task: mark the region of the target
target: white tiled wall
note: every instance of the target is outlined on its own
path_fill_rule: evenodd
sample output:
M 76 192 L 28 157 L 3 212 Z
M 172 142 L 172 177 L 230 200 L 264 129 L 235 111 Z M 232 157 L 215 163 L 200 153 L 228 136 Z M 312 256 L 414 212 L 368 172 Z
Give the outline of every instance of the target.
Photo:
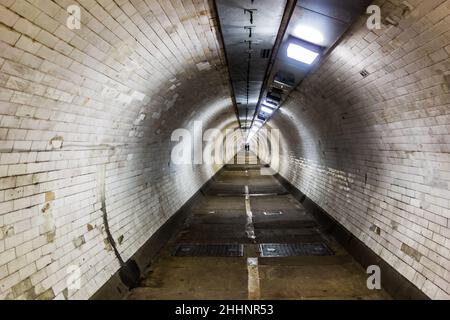
M 132 256 L 168 218 L 180 208 L 218 168 L 205 166 L 174 166 L 170 161 L 170 133 L 177 128 L 191 126 L 193 120 L 203 121 L 204 127 L 220 127 L 235 116 L 228 87 L 228 76 L 217 37 L 216 23 L 208 1 L 133 0 L 129 1 L 95 0 L 0 0 L 0 299 L 41 298 L 47 299 L 88 298 L 100 288 L 119 267 L 105 233 L 101 207 L 102 194 L 105 189 L 106 207 L 110 229 L 124 260 Z M 68 5 L 77 4 L 81 9 L 81 30 L 71 30 L 66 26 Z M 68 290 L 69 266 L 81 267 L 81 289 Z
M 450 65 L 450 0 L 407 0 L 414 10 L 404 11 L 403 0 L 374 1 L 382 7 L 382 18 L 389 17 L 398 22 L 397 27 L 384 22 L 381 30 L 370 31 L 366 26 L 366 18 L 361 18 L 332 53 L 325 60 L 294 92 L 273 120 L 272 125 L 282 130 L 283 148 L 281 174 L 296 186 L 431 298 L 450 299 Z M 359 73 L 365 69 L 370 74 L 365 78 Z

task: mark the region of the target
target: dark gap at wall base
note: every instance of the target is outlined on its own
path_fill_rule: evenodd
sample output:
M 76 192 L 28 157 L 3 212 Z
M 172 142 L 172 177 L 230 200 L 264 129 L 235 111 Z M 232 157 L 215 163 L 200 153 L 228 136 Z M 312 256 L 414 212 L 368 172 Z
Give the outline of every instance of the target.
M 187 218 L 191 208 L 202 196 L 203 192 L 216 178 L 223 170 L 223 167 L 195 193 L 185 204 L 162 225 L 150 238 L 127 262 L 127 264 L 137 264 L 139 270 L 146 270 L 152 261 L 160 251 L 169 241 L 182 227 Z M 92 300 L 115 300 L 122 299 L 130 290 L 128 286 L 124 284 L 121 275 L 122 267 L 89 299 Z
M 383 288 L 395 299 L 404 300 L 429 300 L 429 297 L 408 280 L 352 234 L 342 225 L 288 181 L 280 175 L 276 173 L 275 177 L 290 193 L 300 201 L 305 208 L 315 217 L 319 224 L 341 244 L 353 257 L 357 261 L 365 268 L 371 265 L 378 265 L 381 270 L 381 279 Z

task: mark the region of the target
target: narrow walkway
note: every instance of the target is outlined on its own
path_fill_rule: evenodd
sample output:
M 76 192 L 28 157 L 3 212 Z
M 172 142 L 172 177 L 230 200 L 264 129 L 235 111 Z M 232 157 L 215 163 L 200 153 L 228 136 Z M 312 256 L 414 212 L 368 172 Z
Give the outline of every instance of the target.
M 292 195 L 287 192 L 273 176 L 261 174 L 260 170 L 263 166 L 259 164 L 231 164 L 226 166 L 207 191 L 201 201 L 195 205 L 182 231 L 171 240 L 146 272 L 147 276 L 142 282 L 142 287 L 135 289 L 128 295 L 127 299 L 373 299 L 390 298 L 384 291 L 368 290 L 366 286 L 367 273 L 335 240 L 322 232 L 320 227 L 313 218 Z M 257 162 L 255 158 L 241 152 L 237 157 L 245 157 L 248 163 Z M 263 251 L 266 257 L 262 257 L 260 244 L 268 244 Z M 204 256 L 208 248 L 215 256 Z M 278 253 L 291 256 L 269 257 Z M 225 248 L 216 245 L 221 244 L 231 245 Z M 193 244 L 201 245 L 198 247 L 189 246 Z M 301 244 L 314 244 L 301 247 Z M 293 245 L 288 249 L 287 244 Z

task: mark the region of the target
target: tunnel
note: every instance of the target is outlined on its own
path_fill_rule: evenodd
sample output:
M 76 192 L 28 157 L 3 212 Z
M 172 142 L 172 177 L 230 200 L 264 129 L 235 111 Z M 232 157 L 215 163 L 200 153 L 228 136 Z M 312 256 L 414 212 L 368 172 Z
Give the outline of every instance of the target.
M 450 292 L 450 0 L 0 0 L 0 300 L 325 300 L 449 300 Z

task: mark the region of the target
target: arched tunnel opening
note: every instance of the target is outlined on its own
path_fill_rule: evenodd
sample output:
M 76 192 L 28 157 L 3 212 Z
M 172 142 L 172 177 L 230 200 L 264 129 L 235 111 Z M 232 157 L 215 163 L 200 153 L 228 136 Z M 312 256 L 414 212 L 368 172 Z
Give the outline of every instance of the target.
M 0 300 L 69 300 L 104 299 L 159 300 L 400 299 L 447 300 L 450 295 L 450 0 L 116 0 L 0 0 Z

